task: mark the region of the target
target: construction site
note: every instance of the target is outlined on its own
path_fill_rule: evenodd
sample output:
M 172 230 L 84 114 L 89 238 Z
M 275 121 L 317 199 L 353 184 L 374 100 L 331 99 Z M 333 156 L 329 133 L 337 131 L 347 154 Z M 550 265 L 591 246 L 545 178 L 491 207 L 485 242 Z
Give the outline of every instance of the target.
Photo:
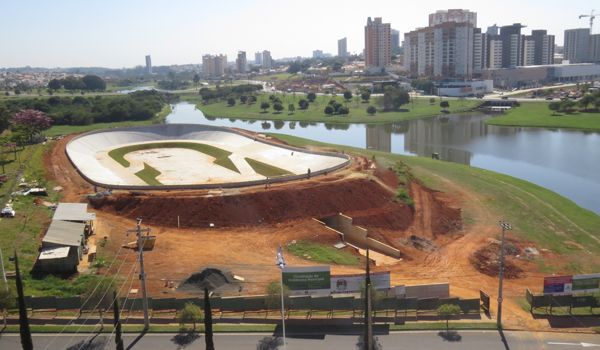
M 127 235 L 139 217 L 155 238 L 154 248 L 144 254 L 149 295 L 156 297 L 197 297 L 202 291 L 192 285 L 208 268 L 226 271 L 236 279 L 219 277 L 221 284 L 236 282 L 228 288 L 221 288 L 218 296 L 263 295 L 268 284 L 281 276 L 275 261 L 276 249 L 282 245 L 288 266 L 318 266 L 309 255 L 297 256 L 284 249 L 297 242 L 307 241 L 346 251 L 364 262 L 365 247 L 370 247 L 372 272 L 390 272 L 391 286 L 448 283 L 451 297 L 478 298 L 481 290 L 493 294 L 497 287 L 499 241 L 495 215 L 477 206 L 480 198 L 451 183 L 447 184 L 448 192 L 432 190 L 413 177 L 400 174 L 393 164 L 356 154 L 342 154 L 332 149 L 313 147 L 298 149 L 274 138 L 235 129 L 235 135 L 247 142 L 263 139 L 267 147 L 280 149 L 281 157 L 303 156 L 311 162 L 312 174 L 303 173 L 280 161 L 272 160 L 277 167 L 288 169 L 291 175 L 281 182 L 260 178 L 257 183 L 245 183 L 247 179 L 206 187 L 167 185 L 149 189 L 137 183 L 123 184 L 116 175 L 112 185 L 99 181 L 93 171 L 83 170 L 83 163 L 100 165 L 107 158 L 97 159 L 76 143 L 87 138 L 70 136 L 56 142 L 44 159 L 49 178 L 64 187 L 63 202 L 88 202 L 96 214 L 95 233 L 90 242 L 99 246 L 97 255 L 108 259 L 118 255 L 125 261 L 118 271 L 111 267 L 99 268 L 97 273 L 125 274 L 137 265 L 135 256 L 122 248 L 135 241 L 135 236 Z M 519 296 L 528 285 L 542 283 L 537 264 L 526 258 L 525 250 L 531 243 L 512 239 L 509 243 L 505 268 L 505 293 L 509 298 Z M 505 322 L 528 327 L 544 327 L 540 321 L 531 320 L 521 306 L 509 300 L 506 304 Z M 352 265 L 331 264 L 331 274 L 355 274 L 365 272 L 363 263 Z M 126 139 L 127 131 L 119 131 L 122 145 L 156 140 Z M 412 201 L 399 200 L 398 189 L 406 189 Z M 462 210 L 469 206 L 470 219 L 466 222 Z M 107 139 L 103 132 L 91 136 Z M 172 138 L 160 136 L 161 141 L 172 141 Z M 237 147 L 227 143 L 219 147 Z

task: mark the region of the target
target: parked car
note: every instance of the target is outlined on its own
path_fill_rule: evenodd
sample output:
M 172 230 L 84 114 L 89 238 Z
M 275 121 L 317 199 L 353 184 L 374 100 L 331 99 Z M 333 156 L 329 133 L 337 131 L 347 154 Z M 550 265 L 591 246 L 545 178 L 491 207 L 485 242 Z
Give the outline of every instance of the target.
M 16 213 L 12 207 L 8 206 L 7 206 L 1 210 L 0 215 L 0 216 L 5 217 L 14 218 L 16 214 Z

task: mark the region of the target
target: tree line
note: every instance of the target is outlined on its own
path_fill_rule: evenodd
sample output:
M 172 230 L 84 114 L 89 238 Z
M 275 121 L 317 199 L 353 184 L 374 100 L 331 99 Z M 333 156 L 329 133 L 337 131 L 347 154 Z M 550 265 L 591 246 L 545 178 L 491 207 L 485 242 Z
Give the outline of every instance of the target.
M 53 79 L 49 81 L 48 85 L 48 89 L 53 90 L 58 90 L 62 88 L 71 91 L 75 90 L 90 91 L 102 91 L 106 90 L 106 83 L 101 77 L 94 75 L 86 75 L 82 77 L 69 76 L 62 79 Z
M 262 90 L 263 86 L 259 84 L 247 84 L 243 85 L 229 86 L 222 87 L 217 85 L 216 89 L 202 88 L 199 90 L 199 94 L 201 97 L 204 103 L 208 103 L 213 100 L 218 100 L 228 98 L 235 98 L 240 96 L 257 92 Z

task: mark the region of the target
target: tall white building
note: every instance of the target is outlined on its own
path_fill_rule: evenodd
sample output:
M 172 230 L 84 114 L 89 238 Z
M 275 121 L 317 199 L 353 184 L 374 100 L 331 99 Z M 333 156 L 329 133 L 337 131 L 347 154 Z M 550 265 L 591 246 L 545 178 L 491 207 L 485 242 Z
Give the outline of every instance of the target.
M 389 23 L 383 23 L 381 17 L 377 17 L 373 20 L 369 16 L 365 28 L 365 65 L 367 70 L 378 71 L 382 71 L 391 64 L 391 28 Z
M 503 45 L 502 40 L 498 39 L 493 39 L 489 40 L 489 48 L 488 61 L 487 68 L 491 69 L 495 69 L 502 68 L 503 49 Z
M 202 59 L 203 73 L 205 77 L 210 78 L 215 78 L 223 76 L 225 74 L 225 70 L 227 66 L 227 56 L 222 54 L 218 55 L 204 55 Z
M 573 29 L 565 30 L 564 35 L 564 59 L 569 61 L 571 63 L 581 63 L 588 62 L 589 58 L 590 36 L 590 28 L 581 28 L 579 29 Z
M 273 65 L 273 62 L 270 51 L 266 50 L 265 49 L 262 53 L 262 68 L 267 69 L 271 69 Z
M 150 55 L 146 55 L 145 57 L 146 71 L 147 74 L 152 74 L 152 68 L 151 57 Z
M 530 66 L 535 64 L 535 41 L 532 39 L 523 38 L 523 65 L 526 66 Z
M 258 65 L 262 65 L 263 60 L 262 59 L 262 52 L 256 52 L 254 56 L 255 57 L 254 62 L 254 64 Z
M 348 56 L 347 45 L 347 38 L 345 37 L 343 38 L 338 40 L 337 45 L 338 43 L 338 56 L 341 57 L 346 57 Z
M 476 12 L 460 9 L 450 9 L 446 10 L 439 10 L 434 13 L 429 15 L 429 26 L 432 27 L 443 23 L 447 23 L 451 22 L 456 23 L 468 23 L 473 27 L 477 27 L 477 16 Z
M 238 73 L 242 73 L 242 74 L 247 72 L 247 63 L 246 52 L 244 51 L 239 51 L 237 55 L 236 62 L 236 68 Z

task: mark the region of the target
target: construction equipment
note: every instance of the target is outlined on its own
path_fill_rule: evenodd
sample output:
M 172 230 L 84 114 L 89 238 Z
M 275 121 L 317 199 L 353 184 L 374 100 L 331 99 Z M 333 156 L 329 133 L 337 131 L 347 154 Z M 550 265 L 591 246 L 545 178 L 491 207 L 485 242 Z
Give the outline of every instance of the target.
M 590 34 L 594 33 L 593 32 L 593 24 L 595 17 L 595 11 L 597 10 L 592 10 L 590 14 L 588 15 L 579 15 L 579 19 L 585 18 L 588 17 L 590 18 Z

